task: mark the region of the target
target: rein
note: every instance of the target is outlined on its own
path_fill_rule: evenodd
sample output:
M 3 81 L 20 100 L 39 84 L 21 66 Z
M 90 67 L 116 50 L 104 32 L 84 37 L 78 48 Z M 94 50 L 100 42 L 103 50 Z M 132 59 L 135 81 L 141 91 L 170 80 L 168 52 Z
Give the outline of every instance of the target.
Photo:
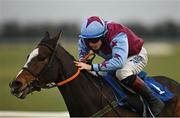
M 52 63 L 54 58 L 56 54 L 57 47 L 59 45 L 56 45 L 56 47 L 53 49 L 48 45 L 47 45 L 43 43 L 44 44 L 40 44 L 40 45 L 44 45 L 50 49 L 52 51 L 54 52 L 53 53 L 49 61 L 49 62 L 45 68 L 43 68 L 43 70 L 37 75 L 35 74 L 30 70 L 25 67 L 21 68 L 27 71 L 36 78 L 38 79 L 38 78 L 50 68 L 51 68 Z M 76 78 L 77 78 L 77 77 L 80 73 L 80 69 L 78 68 L 76 73 L 74 74 L 70 77 L 60 82 L 56 83 L 50 83 L 46 84 L 46 86 L 47 88 L 51 88 L 64 85 L 70 82 Z M 89 52 L 91 53 L 89 53 L 81 60 L 84 62 L 91 56 L 95 53 Z
M 102 109 L 92 115 L 91 117 L 97 117 L 102 116 L 106 113 L 112 110 L 119 116 L 121 116 L 121 114 L 114 108 L 118 106 L 116 102 L 115 101 L 111 102 L 110 102 L 106 96 L 99 88 L 96 84 L 95 82 L 90 79 L 93 84 L 102 95 L 107 102 L 109 104 Z M 67 79 L 64 80 L 56 84 L 56 86 L 61 86 L 70 82 L 76 78 L 80 73 L 80 69 L 78 68 L 76 73 Z M 86 62 L 90 56 L 94 55 L 94 54 L 93 52 L 89 52 L 88 54 L 84 56 L 84 58 L 80 61 L 85 62 Z
M 75 74 L 68 78 L 56 84 L 56 86 L 61 86 L 70 82 L 76 78 L 80 73 L 80 69 L 78 68 L 77 72 Z
M 70 82 L 76 78 L 80 73 L 80 69 L 78 68 L 76 73 L 70 77 L 56 84 L 57 86 L 61 86 Z M 84 62 L 91 56 L 95 53 L 91 52 L 90 52 L 80 61 Z

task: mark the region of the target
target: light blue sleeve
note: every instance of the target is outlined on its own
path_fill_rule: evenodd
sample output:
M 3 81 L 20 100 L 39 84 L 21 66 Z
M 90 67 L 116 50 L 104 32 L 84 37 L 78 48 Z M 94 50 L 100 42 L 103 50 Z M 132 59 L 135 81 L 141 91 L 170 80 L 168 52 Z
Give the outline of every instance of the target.
M 110 71 L 114 70 L 121 69 L 125 63 L 128 57 L 128 49 L 129 51 L 128 40 L 127 35 L 124 33 L 119 33 L 116 37 L 115 36 L 111 42 L 112 52 L 112 58 L 103 62 L 104 63 L 98 64 L 93 64 L 93 67 L 94 71 Z
M 88 49 L 83 39 L 80 38 L 78 41 L 78 46 L 79 60 L 80 60 L 86 55 L 89 53 L 90 49 Z

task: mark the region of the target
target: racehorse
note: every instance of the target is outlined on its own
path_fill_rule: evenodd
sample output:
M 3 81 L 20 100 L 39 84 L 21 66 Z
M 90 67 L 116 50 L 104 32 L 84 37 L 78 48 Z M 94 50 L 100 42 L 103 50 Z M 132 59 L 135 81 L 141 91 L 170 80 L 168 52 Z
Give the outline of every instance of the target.
M 11 93 L 17 97 L 23 99 L 29 94 L 35 91 L 39 91 L 44 88 L 58 87 L 59 91 L 61 92 L 68 109 L 70 116 L 122 116 L 120 117 L 128 116 L 130 117 L 135 116 L 139 116 L 139 113 L 133 111 L 126 107 L 120 107 L 116 104 L 114 95 L 111 89 L 107 84 L 103 82 L 103 79 L 98 77 L 94 76 L 87 71 L 84 70 L 80 71 L 74 64 L 75 58 L 64 49 L 58 42 L 59 37 L 61 32 L 59 32 L 51 38 L 48 32 L 46 32 L 44 37 L 33 51 L 28 55 L 27 60 L 25 64 L 14 80 L 10 83 Z M 180 87 L 179 83 L 169 78 L 162 76 L 156 76 L 152 78 L 154 78 L 159 82 L 165 86 L 174 94 L 173 98 L 165 103 L 165 107 L 159 115 L 160 116 L 180 116 Z M 138 101 L 134 100 L 135 104 L 139 104 Z

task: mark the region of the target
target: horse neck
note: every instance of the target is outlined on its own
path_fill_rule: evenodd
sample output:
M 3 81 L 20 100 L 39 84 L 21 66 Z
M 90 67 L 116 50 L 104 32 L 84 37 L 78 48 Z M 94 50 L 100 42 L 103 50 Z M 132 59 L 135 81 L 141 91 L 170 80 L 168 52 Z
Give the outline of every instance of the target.
M 102 84 L 99 79 L 96 78 L 92 78 L 92 75 L 91 75 L 85 71 L 81 71 L 80 75 L 74 80 L 72 82 L 68 83 L 65 85 L 58 87 L 60 91 L 61 92 L 67 106 L 69 112 L 71 116 L 90 116 L 102 107 L 104 107 L 104 104 L 101 102 L 104 102 L 102 97 L 100 93 L 98 93 L 97 89 L 92 83 L 93 80 L 98 86 L 102 86 L 99 84 Z M 63 74 L 64 78 L 67 78 L 71 76 L 77 71 L 77 66 L 76 68 L 72 60 L 75 60 L 64 48 L 60 47 L 59 50 L 59 55 L 61 55 L 61 56 L 60 60 L 62 64 Z M 61 76 L 59 79 L 62 78 Z M 91 77 L 91 82 L 90 80 Z

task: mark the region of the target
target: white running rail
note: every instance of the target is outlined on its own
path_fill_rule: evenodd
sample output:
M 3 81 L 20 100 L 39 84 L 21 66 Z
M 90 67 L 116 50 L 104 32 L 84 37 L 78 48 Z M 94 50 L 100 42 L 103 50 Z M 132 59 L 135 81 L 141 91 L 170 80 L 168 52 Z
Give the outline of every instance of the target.
M 26 111 L 0 111 L 0 118 L 66 118 L 64 117 L 69 118 L 69 113 L 67 112 L 42 112 Z

